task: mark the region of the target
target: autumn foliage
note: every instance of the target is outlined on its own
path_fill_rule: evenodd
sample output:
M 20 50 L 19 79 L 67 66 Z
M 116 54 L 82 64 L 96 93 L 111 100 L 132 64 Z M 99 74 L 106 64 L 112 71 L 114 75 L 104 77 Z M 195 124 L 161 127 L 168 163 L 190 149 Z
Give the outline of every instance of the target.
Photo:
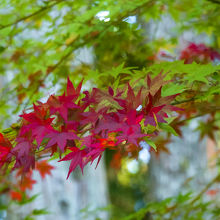
M 132 0 L 69 1 L 61 0 L 25 1 L 1 0 L 0 7 L 0 125 L 0 218 L 6 214 L 9 219 L 12 212 L 20 219 L 30 220 L 41 214 L 47 214 L 44 209 L 35 208 L 23 214 L 19 207 L 31 202 L 37 197 L 35 193 L 38 188 L 35 184 L 40 180 L 47 184 L 47 176 L 52 175 L 56 165 L 69 164 L 67 179 L 71 177 L 71 173 L 75 171 L 74 180 L 80 170 L 85 173 L 85 167 L 89 165 L 98 166 L 101 159 L 105 158 L 105 170 L 108 183 L 109 201 L 113 206 L 108 218 L 117 219 L 133 212 L 138 211 L 125 219 L 215 219 L 219 219 L 219 206 L 213 205 L 220 191 L 212 184 L 219 182 L 219 174 L 202 191 L 195 195 L 199 189 L 183 195 L 186 186 L 178 188 L 180 195 L 152 204 L 154 191 L 162 195 L 153 177 L 161 177 L 152 164 L 159 162 L 167 169 L 167 164 L 162 164 L 163 156 L 170 158 L 169 162 L 180 167 L 177 177 L 185 173 L 191 173 L 191 157 L 186 162 L 175 158 L 170 144 L 179 136 L 186 143 L 189 137 L 183 132 L 190 125 L 200 140 L 205 138 L 214 145 L 210 153 L 207 146 L 208 158 L 212 160 L 210 164 L 216 170 L 212 173 L 219 173 L 219 149 L 217 149 L 220 123 L 220 55 L 219 18 L 220 4 L 219 0 L 175 0 Z M 134 174 L 129 169 L 130 161 L 138 165 L 138 171 Z M 209 204 L 202 200 L 204 196 L 213 199 Z M 197 157 L 199 152 L 191 148 L 193 158 Z M 59 208 L 63 206 L 55 192 Z M 176 153 L 182 158 L 181 154 L 187 145 Z M 150 163 L 146 162 L 147 157 L 151 157 Z M 90 218 L 94 214 L 87 210 Z M 99 184 L 105 185 L 105 180 Z M 186 179 L 187 186 L 190 181 Z
M 161 92 L 162 86 L 169 82 L 164 80 L 165 75 L 161 73 L 153 79 L 148 75 L 146 78 L 146 85 L 139 88 L 134 86 L 133 89 L 129 83 L 122 89 L 117 89 L 114 91 L 110 86 L 107 91 L 96 88 L 92 88 L 91 92 L 85 91 L 81 95 L 82 80 L 76 88 L 68 78 L 66 91 L 61 96 L 51 95 L 45 103 L 37 102 L 29 112 L 24 112 L 21 116 L 20 126 L 17 135 L 13 149 L 11 143 L 1 135 L 1 166 L 7 166 L 11 161 L 16 160 L 12 169 L 19 169 L 24 173 L 29 173 L 28 179 L 24 179 L 25 184 L 21 189 L 30 188 L 33 182 L 30 177 L 30 173 L 31 169 L 37 168 L 44 179 L 46 173 L 51 173 L 43 170 L 46 168 L 52 168 L 47 165 L 42 163 L 36 163 L 36 158 L 41 156 L 45 153 L 51 152 L 51 156 L 57 153 L 62 157 L 59 161 L 71 161 L 68 176 L 78 166 L 83 170 L 86 164 L 91 163 L 97 158 L 97 166 L 105 149 L 113 149 L 119 151 L 129 152 L 136 151 L 142 147 L 138 143 L 144 140 L 148 141 L 150 138 L 158 135 L 158 128 L 161 123 L 167 123 L 168 113 L 181 109 L 170 104 L 178 94 L 170 96 L 162 97 Z M 142 127 L 151 127 L 147 133 Z
M 186 64 L 189 64 L 193 62 L 194 61 L 198 63 L 207 63 L 212 62 L 216 60 L 220 60 L 220 55 L 217 51 L 212 48 L 209 47 L 204 44 L 200 44 L 190 43 L 185 49 L 181 51 L 180 58 L 180 59 L 184 60 L 185 65 Z

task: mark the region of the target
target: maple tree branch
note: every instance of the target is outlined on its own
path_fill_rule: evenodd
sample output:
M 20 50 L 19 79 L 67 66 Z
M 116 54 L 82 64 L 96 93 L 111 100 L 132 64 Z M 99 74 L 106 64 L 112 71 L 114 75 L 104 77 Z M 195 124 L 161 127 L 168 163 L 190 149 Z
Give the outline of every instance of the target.
M 196 201 L 200 199 L 200 198 L 211 186 L 217 182 L 219 182 L 220 180 L 220 173 L 210 181 L 200 192 L 190 203 L 191 205 L 195 203 Z
M 72 54 L 73 50 L 76 50 L 83 46 L 86 43 L 84 42 L 83 42 L 78 45 L 74 47 L 74 41 L 75 43 L 78 38 L 79 37 L 77 37 L 68 47 L 68 48 L 71 47 L 74 49 L 72 50 L 62 57 L 61 58 L 58 62 L 58 63 L 54 65 L 52 69 L 54 70 L 55 69 L 63 63 L 61 62 L 63 62 Z M 145 3 L 131 11 L 129 11 L 129 12 L 125 14 L 127 15 L 122 16 L 117 19 L 117 22 L 113 21 L 114 22 L 109 22 L 107 26 L 106 25 L 105 30 L 109 27 L 115 23 L 117 23 L 119 19 L 120 20 L 121 20 L 125 18 L 131 13 L 137 10 L 142 7 L 146 6 L 150 5 L 149 6 L 153 3 L 155 2 L 152 0 L 150 1 Z M 91 36 L 89 39 L 85 39 L 88 41 L 92 40 L 94 37 Z
M 5 25 L 0 25 L 0 30 L 4 29 L 13 25 L 15 25 L 22 21 L 23 21 L 27 19 L 35 16 L 49 9 L 51 9 L 51 8 L 65 0 L 58 0 L 54 2 L 54 3 L 47 6 L 43 7 L 36 11 L 30 14 L 18 19 L 15 21 Z
M 66 48 L 72 48 L 72 50 L 70 51 L 65 55 L 61 57 L 61 58 L 56 64 L 51 67 L 52 71 L 51 72 L 58 68 L 62 63 L 66 61 L 67 58 L 71 55 L 73 51 L 78 49 L 84 45 L 85 45 L 85 42 L 83 42 L 74 47 L 74 44 L 78 38 L 78 37 Z M 134 9 L 125 14 L 127 15 L 120 16 L 117 20 L 117 22 L 113 21 L 114 22 L 108 22 L 108 25 L 106 25 L 105 30 L 111 26 L 111 25 L 116 24 L 117 24 L 118 20 L 121 20 L 127 17 L 130 13 L 134 12 L 143 7 L 148 6 L 150 7 L 156 1 L 152 0 L 151 0 Z M 86 39 L 86 43 L 87 42 L 93 39 L 95 37 L 91 36 L 89 37 L 91 38 Z M 38 85 L 37 88 L 33 91 L 32 95 L 38 91 L 39 87 Z M 42 80 L 46 80 L 47 76 L 48 78 L 49 73 L 42 78 Z M 24 108 L 25 109 L 29 103 L 29 100 L 25 103 Z M 59 0 L 62 1 L 64 0 Z
M 52 71 L 51 72 L 58 68 L 73 52 L 75 50 L 73 49 L 69 51 L 66 55 L 62 56 L 60 60 L 55 65 L 51 67 Z M 38 90 L 40 86 L 39 85 L 35 87 L 37 88 L 33 91 L 31 96 L 35 94 Z M 42 79 L 44 82 L 48 76 L 50 72 L 49 73 L 45 75 Z M 29 103 L 30 99 L 29 101 L 28 99 L 24 106 L 24 110 L 26 108 Z
M 61 59 L 56 63 L 58 64 L 56 64 L 51 68 L 54 70 L 60 66 L 73 52 L 75 49 L 74 47 L 73 49 L 69 51 L 66 55 L 62 56 Z
M 216 0 L 207 0 L 210 2 L 216 4 L 220 4 L 220 1 Z
M 171 105 L 176 105 L 189 102 L 196 100 L 196 98 L 194 97 L 191 98 L 186 100 L 178 101 L 173 102 Z
M 210 113 L 203 113 L 205 114 L 200 114 L 187 118 L 180 121 L 175 124 L 180 124 L 192 119 L 193 119 L 204 116 L 205 115 Z
M 215 184 L 215 183 L 220 181 L 220 173 L 212 179 L 198 194 L 191 202 L 189 202 L 190 207 L 185 214 L 185 216 L 188 216 L 192 209 L 194 209 L 193 204 L 200 199 L 203 194 L 214 184 Z M 173 213 L 171 217 L 171 220 L 177 219 L 176 218 L 180 213 L 181 215 L 181 211 L 177 210 L 176 209 L 176 213 L 175 210 L 177 207 L 177 205 L 174 205 L 169 207 L 168 206 L 167 211 L 173 211 Z

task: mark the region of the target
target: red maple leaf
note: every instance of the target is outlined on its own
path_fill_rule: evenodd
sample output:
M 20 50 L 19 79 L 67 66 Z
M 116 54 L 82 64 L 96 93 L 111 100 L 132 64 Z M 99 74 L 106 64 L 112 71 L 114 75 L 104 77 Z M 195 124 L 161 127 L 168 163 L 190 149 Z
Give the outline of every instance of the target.
M 86 146 L 87 148 L 86 147 L 87 152 L 88 152 L 86 156 L 87 160 L 87 162 L 91 161 L 91 165 L 95 159 L 98 158 L 97 164 L 96 165 L 96 169 L 101 159 L 103 153 L 106 148 L 111 148 L 111 149 L 115 147 L 116 145 L 116 138 L 112 136 L 109 135 L 107 138 L 95 138 L 94 135 L 91 135 L 83 138 L 82 146 Z
M 0 166 L 3 165 L 6 160 L 9 153 L 10 153 L 11 149 L 10 147 L 5 147 L 0 145 Z
M 63 153 L 67 144 L 67 140 L 75 140 L 80 138 L 76 135 L 76 134 L 72 132 L 66 131 L 59 132 L 55 130 L 51 130 L 50 133 L 45 136 L 45 138 L 50 138 L 50 139 L 47 144 L 46 148 L 52 147 L 53 145 L 57 144 L 57 145 L 60 149 Z
M 67 83 L 67 96 L 69 96 L 73 98 L 73 101 L 76 101 L 78 98 L 80 94 L 82 86 L 83 80 L 81 81 L 77 87 L 77 88 L 74 87 L 72 82 L 70 80 L 68 76 Z
M 35 160 L 34 153 L 35 148 L 31 141 L 25 138 L 17 138 L 17 142 L 18 142 L 16 146 L 12 149 L 11 154 L 15 156 L 16 158 L 16 162 L 13 169 L 23 167 L 23 171 L 26 172 L 30 170 L 30 168 L 34 168 L 35 164 Z
M 161 97 L 161 91 L 162 87 L 160 87 L 157 92 L 153 95 L 152 96 L 150 92 L 146 98 L 146 105 L 143 109 L 142 111 L 145 116 L 145 125 L 150 124 L 154 126 L 156 126 L 157 121 L 158 122 L 162 123 L 166 123 L 165 119 L 163 118 L 168 118 L 168 116 L 166 112 L 174 111 L 178 111 L 183 110 L 183 109 L 170 105 L 171 101 L 173 101 L 178 94 L 177 94 L 170 96 L 165 97 Z
M 68 118 L 68 110 L 71 109 L 79 108 L 79 106 L 73 102 L 73 97 L 71 96 L 65 96 L 65 92 L 62 96 L 59 96 L 57 97 L 53 95 L 50 96 L 47 102 L 50 108 L 50 112 L 52 115 L 58 112 L 62 117 L 66 122 Z
M 194 61 L 198 63 L 207 63 L 216 59 L 219 59 L 220 61 L 220 55 L 218 52 L 211 48 L 203 44 L 200 44 L 190 43 L 187 48 L 186 48 L 182 51 L 179 59 L 184 60 L 185 65 L 186 64 L 189 64 L 193 62 Z
M 122 112 L 128 112 L 134 110 L 135 110 L 141 105 L 143 100 L 141 99 L 143 99 L 142 92 L 142 88 L 140 88 L 136 96 L 134 92 L 135 91 L 131 88 L 130 84 L 128 84 L 127 97 L 124 99 L 120 98 L 119 100 L 119 98 L 115 98 L 115 99 L 118 103 L 118 104 L 124 109 L 119 111 Z M 120 92 L 119 94 L 121 94 Z
M 86 96 L 81 100 L 85 103 L 85 106 L 90 106 L 92 104 L 98 104 L 99 102 L 99 97 L 98 90 L 97 88 L 93 88 L 91 92 L 87 91 L 85 91 L 82 93 Z
M 83 170 L 84 166 L 88 163 L 87 162 L 85 159 L 86 155 L 86 151 L 85 150 L 81 150 L 76 147 L 75 147 L 71 148 L 71 150 L 72 152 L 66 155 L 65 157 L 58 161 L 58 162 L 71 160 L 71 161 L 68 174 L 67 176 L 67 180 L 68 179 L 71 172 L 74 171 L 77 166 L 78 166 L 82 169 L 81 170 L 83 174 Z
M 0 133 L 0 167 L 3 166 L 6 161 L 7 161 L 9 153 L 11 152 L 12 147 L 10 142 Z
M 139 140 L 145 136 L 147 136 L 147 134 L 145 134 L 141 133 L 141 129 L 140 125 L 134 125 L 130 126 L 125 123 L 123 123 L 119 131 L 122 131 L 117 136 L 118 143 L 125 141 L 128 143 L 133 144 L 137 146 L 138 146 L 138 140 Z
M 101 119 L 107 110 L 108 108 L 101 109 L 97 111 L 93 108 L 90 108 L 88 112 L 84 112 L 81 114 L 82 118 L 80 121 L 80 123 L 83 127 L 84 126 L 88 124 L 91 124 L 92 128 L 93 127 L 97 126 L 97 123 L 99 119 Z
M 65 95 L 65 93 L 61 96 L 55 97 L 57 96 L 51 95 L 49 98 L 47 102 L 48 105 L 50 109 L 51 114 L 54 114 L 58 112 L 63 118 L 66 122 L 68 118 L 68 111 L 71 109 L 76 109 L 81 107 L 75 103 L 78 98 L 79 97 L 82 85 L 82 80 L 79 84 L 77 88 L 74 88 L 73 84 L 72 83 L 68 77 L 67 86 L 67 95 Z
M 24 120 L 24 124 L 21 129 L 19 135 L 21 136 L 25 134 L 31 130 L 32 132 L 32 138 L 33 136 L 36 140 L 39 147 L 41 143 L 44 138 L 45 135 L 49 133 L 49 132 L 52 128 L 51 124 L 54 119 L 55 118 L 46 118 L 46 115 L 47 109 L 46 109 L 42 106 L 38 106 L 34 105 L 34 112 L 33 112 L 26 114 L 20 115 Z
M 96 123 L 94 129 L 93 128 L 93 133 L 102 135 L 107 133 L 108 132 L 110 133 L 115 131 L 121 127 L 121 122 L 122 120 L 119 114 L 116 111 L 115 113 L 113 112 L 114 113 L 102 114 L 103 118 Z

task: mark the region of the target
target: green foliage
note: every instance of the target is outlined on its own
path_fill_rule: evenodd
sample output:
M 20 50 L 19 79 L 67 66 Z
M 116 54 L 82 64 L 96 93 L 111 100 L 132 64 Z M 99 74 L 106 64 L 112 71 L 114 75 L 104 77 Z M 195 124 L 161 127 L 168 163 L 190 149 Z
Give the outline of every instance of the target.
M 46 215 L 50 213 L 45 209 L 34 209 L 29 215 L 25 216 L 24 220 L 36 220 L 37 218 L 37 216 L 42 215 Z
M 205 199 L 205 194 L 210 187 L 215 184 L 219 182 L 219 174 L 209 182 L 197 195 L 191 192 L 185 193 L 181 193 L 174 197 L 167 198 L 159 202 L 152 202 L 148 203 L 145 207 L 139 210 L 135 213 L 123 218 L 123 220 L 136 220 L 153 219 L 158 220 L 162 219 L 166 220 L 177 219 L 203 220 L 210 219 L 215 220 L 219 219 L 219 205 L 217 201 L 213 200 L 209 200 Z
M 182 219 L 199 220 L 203 220 L 210 219 L 217 220 L 219 217 L 219 208 L 217 204 L 213 205 L 214 204 L 210 202 L 200 201 L 196 202 L 198 203 L 192 204 L 192 199 L 193 197 L 191 193 L 186 193 L 188 194 L 180 194 L 176 197 L 168 198 L 160 202 L 155 202 L 149 203 L 146 207 L 141 209 L 135 213 L 123 218 L 123 220 L 143 220 L 147 218 L 152 219 L 158 220 L 162 219 L 166 220 L 175 219 Z
M 176 136 L 178 136 L 178 134 L 176 132 L 169 124 L 165 123 L 159 123 L 159 127 L 165 131 L 172 134 Z

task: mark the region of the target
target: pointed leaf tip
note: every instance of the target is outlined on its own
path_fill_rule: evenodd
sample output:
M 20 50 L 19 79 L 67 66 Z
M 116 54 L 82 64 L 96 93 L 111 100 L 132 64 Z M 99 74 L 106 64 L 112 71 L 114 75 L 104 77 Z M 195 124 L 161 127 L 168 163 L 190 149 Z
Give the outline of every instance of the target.
M 113 89 L 109 86 L 108 91 L 111 96 L 115 95 L 114 94 L 114 93 Z
M 75 93 L 75 89 L 72 82 L 71 81 L 68 75 L 67 82 L 67 95 L 69 96 Z

